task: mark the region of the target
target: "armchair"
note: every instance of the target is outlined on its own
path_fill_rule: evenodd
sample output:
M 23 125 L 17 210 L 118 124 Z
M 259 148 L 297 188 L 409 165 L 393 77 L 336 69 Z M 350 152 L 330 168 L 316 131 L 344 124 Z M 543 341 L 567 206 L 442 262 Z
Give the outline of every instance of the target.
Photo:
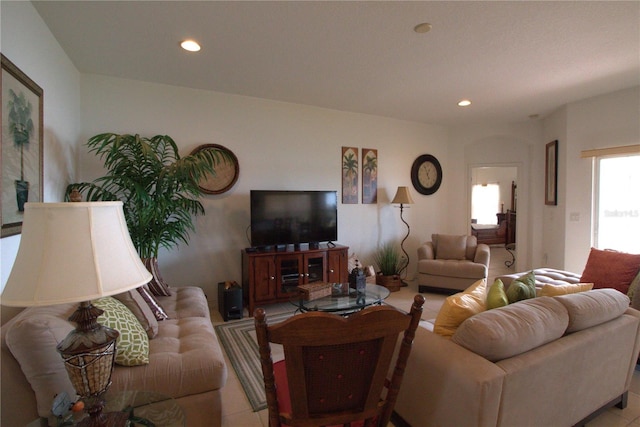
M 470 235 L 454 235 L 432 234 L 432 241 L 425 243 L 418 248 L 418 255 L 417 278 L 420 292 L 434 291 L 439 292 L 454 293 L 465 289 L 478 280 L 487 278 L 490 259 L 490 250 L 488 244 L 478 244 L 476 236 Z

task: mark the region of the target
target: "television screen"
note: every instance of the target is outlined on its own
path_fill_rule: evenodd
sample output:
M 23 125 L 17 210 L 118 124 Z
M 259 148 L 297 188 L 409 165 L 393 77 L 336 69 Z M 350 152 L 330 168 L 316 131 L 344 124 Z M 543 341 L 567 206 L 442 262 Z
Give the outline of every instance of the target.
M 251 208 L 251 244 L 255 247 L 288 244 L 331 242 L 337 240 L 337 191 L 278 191 L 252 190 L 250 194 Z

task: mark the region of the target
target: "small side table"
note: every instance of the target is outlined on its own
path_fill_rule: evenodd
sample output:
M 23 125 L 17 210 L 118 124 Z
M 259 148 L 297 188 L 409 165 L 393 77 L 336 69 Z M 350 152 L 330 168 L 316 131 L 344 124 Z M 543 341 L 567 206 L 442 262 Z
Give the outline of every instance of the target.
M 105 396 L 106 406 L 104 412 L 131 411 L 134 417 L 150 421 L 157 427 L 186 427 L 186 421 L 184 412 L 176 400 L 165 395 L 159 393 L 147 391 L 118 391 L 114 392 L 107 392 Z M 57 419 L 53 416 L 48 419 L 42 418 L 35 420 L 27 425 L 27 427 L 57 427 Z M 74 425 L 88 416 L 84 411 L 75 415 L 73 419 Z M 129 426 L 142 426 L 143 424 L 133 422 Z

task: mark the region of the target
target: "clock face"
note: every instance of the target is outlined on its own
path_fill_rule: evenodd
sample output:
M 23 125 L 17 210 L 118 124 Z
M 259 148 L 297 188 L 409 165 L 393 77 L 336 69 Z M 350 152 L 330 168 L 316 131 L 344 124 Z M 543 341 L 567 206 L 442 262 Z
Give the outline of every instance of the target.
M 431 162 L 425 162 L 420 165 L 418 175 L 418 179 L 421 185 L 427 188 L 433 187 L 437 179 L 438 174 L 435 165 Z
M 419 193 L 427 195 L 435 193 L 440 187 L 442 180 L 442 169 L 438 160 L 432 155 L 425 154 L 418 157 L 412 165 L 411 176 L 414 187 Z

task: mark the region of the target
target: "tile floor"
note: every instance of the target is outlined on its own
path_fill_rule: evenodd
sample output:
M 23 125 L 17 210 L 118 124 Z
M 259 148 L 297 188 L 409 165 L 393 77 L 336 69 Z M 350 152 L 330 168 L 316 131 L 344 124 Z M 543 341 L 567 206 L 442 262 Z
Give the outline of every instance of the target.
M 222 398 L 223 414 L 222 427 L 268 427 L 267 410 L 253 412 L 240 383 L 237 378 L 233 369 L 227 359 L 229 375 L 227 383 L 223 389 Z M 640 371 L 636 370 L 631 384 L 627 408 L 623 410 L 615 408 L 610 409 L 589 423 L 587 427 L 611 427 L 640 426 Z M 511 260 L 511 256 L 503 247 L 493 246 L 491 250 L 491 265 L 489 271 L 489 279 L 491 283 L 496 276 L 514 272 L 513 267 L 507 268 L 504 263 L 505 260 Z M 417 284 L 409 281 L 409 286 L 391 294 L 387 300 L 391 304 L 405 310 L 409 310 L 414 296 L 417 292 Z M 426 300 L 423 310 L 423 319 L 435 318 L 446 295 L 425 293 Z M 278 304 L 265 307 L 268 314 L 280 312 L 290 309 L 288 304 Z M 211 314 L 214 324 L 221 323 L 223 319 L 217 311 L 213 310 Z M 413 426 L 417 427 L 428 427 L 426 426 Z

